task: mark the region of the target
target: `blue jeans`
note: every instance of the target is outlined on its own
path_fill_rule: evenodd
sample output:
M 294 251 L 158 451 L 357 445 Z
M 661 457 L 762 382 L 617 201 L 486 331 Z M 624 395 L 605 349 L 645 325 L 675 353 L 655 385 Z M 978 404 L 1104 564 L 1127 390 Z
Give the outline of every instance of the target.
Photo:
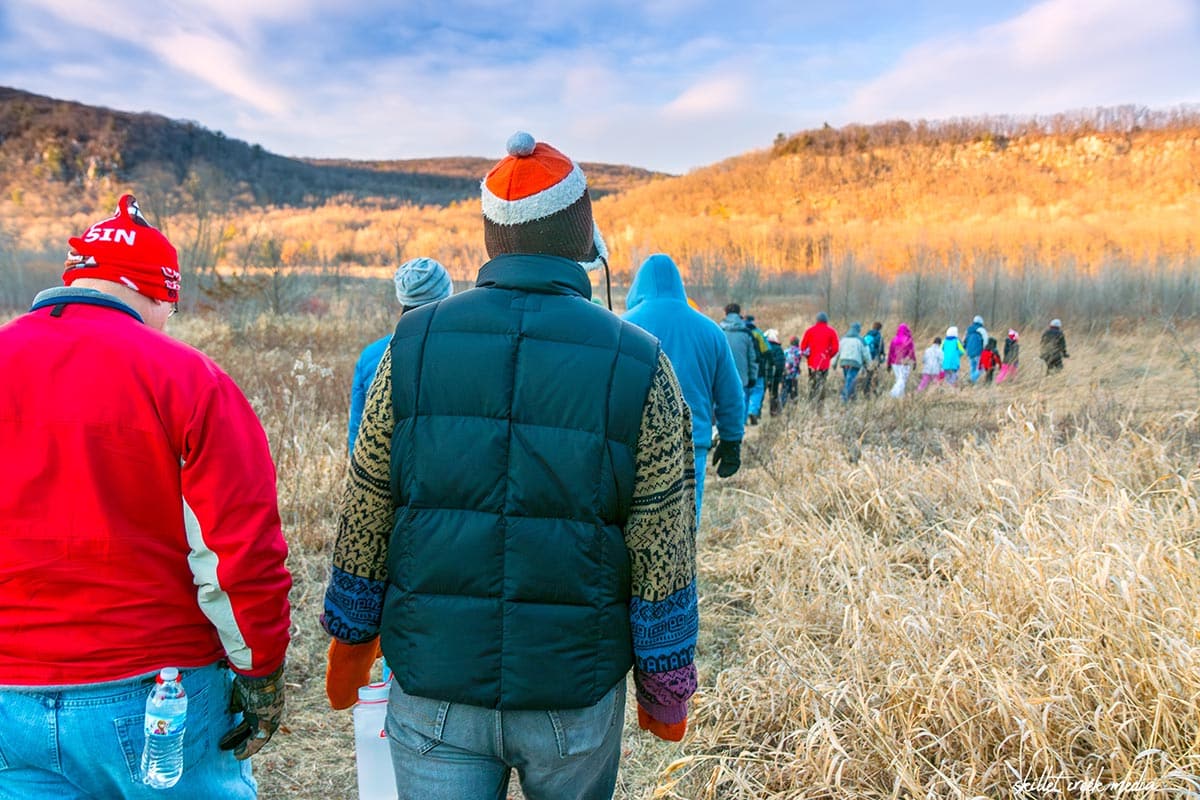
M 700 522 L 702 498 L 704 489 L 706 469 L 710 447 L 694 446 L 695 482 L 696 519 L 698 529 Z
M 181 671 L 188 698 L 187 726 L 184 741 L 184 773 L 177 786 L 159 791 L 143 785 L 140 771 L 144 739 L 143 724 L 146 700 L 154 681 L 153 676 L 52 690 L 35 688 L 0 690 L 0 800 L 27 800 L 32 797 L 68 800 L 123 798 L 142 800 L 167 800 L 171 798 L 230 798 L 252 800 L 258 795 L 249 761 L 237 762 L 231 752 L 219 751 L 216 742 L 237 723 L 228 712 L 232 677 L 227 669 L 217 665 Z
M 753 416 L 760 417 L 765 393 L 765 379 L 761 376 L 756 379 L 754 386 L 746 390 L 746 394 L 747 414 Z
M 970 372 L 970 379 L 973 383 L 977 381 L 981 374 L 979 366 L 981 359 L 981 355 L 974 356 L 969 356 Z
M 861 368 L 858 366 L 842 366 L 844 377 L 844 385 L 841 393 L 841 397 L 844 402 L 848 402 L 854 397 L 855 383 Z
M 511 769 L 516 768 L 526 800 L 610 800 L 614 792 L 621 751 L 626 684 L 622 679 L 596 705 L 581 709 L 550 711 L 529 710 L 503 711 L 409 695 L 393 680 L 385 729 L 389 735 L 400 800 L 505 800 Z

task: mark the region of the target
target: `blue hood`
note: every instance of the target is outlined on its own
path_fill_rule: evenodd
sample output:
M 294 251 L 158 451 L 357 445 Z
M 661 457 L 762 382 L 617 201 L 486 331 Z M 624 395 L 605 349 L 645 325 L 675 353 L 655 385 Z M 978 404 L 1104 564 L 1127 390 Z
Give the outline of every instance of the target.
M 712 428 L 715 421 L 722 439 L 741 441 L 745 419 L 743 387 L 727 337 L 716 323 L 693 309 L 688 303 L 680 272 L 671 258 L 661 253 L 648 258 L 639 269 L 628 294 L 625 318 L 657 337 L 675 372 L 685 399 L 692 413 L 693 444 L 707 448 L 712 442 Z
M 655 254 L 645 260 L 636 275 L 626 299 L 627 310 L 631 311 L 641 303 L 648 300 L 675 300 L 686 304 L 687 298 L 680 273 L 676 265 L 670 257 L 664 254 Z

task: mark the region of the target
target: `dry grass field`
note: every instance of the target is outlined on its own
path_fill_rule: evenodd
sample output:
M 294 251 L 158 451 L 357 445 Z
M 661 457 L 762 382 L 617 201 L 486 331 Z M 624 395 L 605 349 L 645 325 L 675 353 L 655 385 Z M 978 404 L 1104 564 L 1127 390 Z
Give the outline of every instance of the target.
M 1037 330 L 1024 331 L 1025 351 L 1019 379 L 997 386 L 944 389 L 897 402 L 885 396 L 845 407 L 834 399 L 819 410 L 800 403 L 752 430 L 745 445 L 742 471 L 727 481 L 710 474 L 699 551 L 701 586 L 700 690 L 693 702 L 689 733 L 681 744 L 662 743 L 628 723 L 617 798 L 939 798 L 1200 796 L 1200 360 L 1196 332 L 1147 321 L 1102 338 L 1075 337 L 1067 319 L 1071 356 L 1062 374 L 1047 379 L 1036 356 Z M 391 308 L 383 288 L 377 300 L 343 297 L 323 317 L 266 315 L 234 325 L 209 317 L 176 317 L 171 331 L 212 354 L 239 382 L 262 417 L 277 462 L 281 507 L 295 583 L 287 726 L 254 761 L 263 798 L 353 798 L 355 782 L 350 712 L 329 711 L 322 691 L 326 636 L 318 623 L 344 469 L 348 386 L 357 350 L 392 327 Z M 782 305 L 759 317 L 787 333 L 798 332 L 811 312 Z

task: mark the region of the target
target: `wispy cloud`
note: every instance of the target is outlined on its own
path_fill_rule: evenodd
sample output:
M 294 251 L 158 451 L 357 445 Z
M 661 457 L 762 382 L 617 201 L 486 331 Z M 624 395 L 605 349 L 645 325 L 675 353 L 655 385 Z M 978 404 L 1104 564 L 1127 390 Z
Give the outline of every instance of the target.
M 1012 19 L 968 33 L 926 42 L 909 49 L 892 69 L 856 89 L 839 115 L 845 120 L 875 120 L 887 118 L 945 117 L 1000 113 L 1042 113 L 1090 106 L 1128 103 L 1171 104 L 1200 99 L 1200 7 L 1192 0 L 1045 0 Z
M 178 32 L 155 39 L 150 46 L 163 62 L 182 72 L 192 75 L 215 88 L 247 103 L 262 112 L 274 115 L 281 115 L 289 106 L 288 92 L 281 90 L 262 79 L 242 47 L 231 40 L 207 33 L 192 33 Z
M 625 162 L 677 172 L 769 145 L 775 134 L 829 122 L 1050 111 L 1125 102 L 1159 105 L 1200 98 L 1200 42 L 1197 0 L 993 0 L 981 5 L 955 0 L 916 0 L 901 7 L 886 0 L 853 0 L 816 6 L 781 0 L 734 4 L 721 0 L 532 0 L 516 5 L 498 0 L 355 0 L 182 0 L 158 4 L 106 3 L 99 14 L 93 0 L 6 0 L 0 10 L 0 75 L 19 88 L 99 105 L 190 119 L 286 155 L 380 158 L 499 154 L 507 134 L 522 127 L 582 160 Z
M 746 81 L 739 75 L 720 75 L 692 85 L 664 107 L 663 114 L 669 118 L 692 118 L 736 112 L 746 101 Z
M 174 4 L 113 4 L 97 14 L 95 4 L 84 0 L 39 0 L 40 11 L 47 13 L 66 35 L 61 37 L 86 54 L 96 49 L 97 35 L 136 52 L 146 53 L 151 58 L 129 59 L 126 68 L 113 79 L 134 82 L 138 70 L 158 69 L 160 64 L 192 77 L 266 114 L 279 114 L 288 104 L 288 93 L 271 82 L 255 65 L 264 50 L 259 25 L 304 19 L 306 3 L 269 0 L 257 3 L 237 3 L 232 0 L 183 0 Z

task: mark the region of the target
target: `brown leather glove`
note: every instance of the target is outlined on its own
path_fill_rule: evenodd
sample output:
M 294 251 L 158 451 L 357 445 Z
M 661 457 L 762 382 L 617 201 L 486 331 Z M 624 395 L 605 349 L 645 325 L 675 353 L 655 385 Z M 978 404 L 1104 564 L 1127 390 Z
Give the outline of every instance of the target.
M 379 643 L 379 636 L 369 641 L 359 644 L 348 644 L 332 638 L 327 655 L 326 694 L 332 708 L 338 710 L 350 708 L 357 702 L 357 692 L 359 688 L 370 683 L 370 674 L 375 661 L 382 655 Z
M 252 756 L 265 745 L 280 726 L 285 704 L 285 684 L 283 678 L 283 665 L 265 677 L 251 677 L 235 674 L 230 709 L 231 713 L 242 712 L 243 721 L 224 736 L 219 743 L 220 750 L 233 750 L 236 759 L 244 760 Z

